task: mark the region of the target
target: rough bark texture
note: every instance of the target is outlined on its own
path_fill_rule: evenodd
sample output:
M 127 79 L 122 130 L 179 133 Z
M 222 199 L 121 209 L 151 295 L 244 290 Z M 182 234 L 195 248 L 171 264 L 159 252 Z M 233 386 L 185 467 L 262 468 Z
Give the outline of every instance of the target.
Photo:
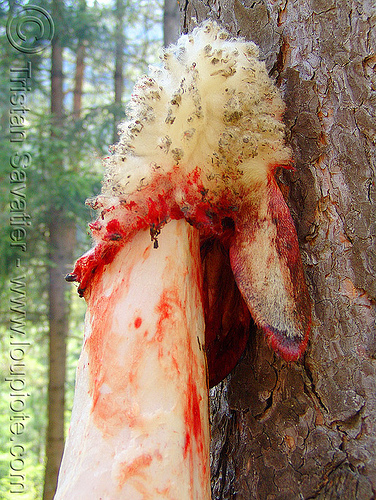
M 262 58 L 279 85 L 287 105 L 285 118 L 288 129 L 288 141 L 294 149 L 297 172 L 281 173 L 279 181 L 296 223 L 309 287 L 313 303 L 314 322 L 309 349 L 301 362 L 289 364 L 276 357 L 258 331 L 253 335 L 246 355 L 230 377 L 212 391 L 212 477 L 213 499 L 345 499 L 368 500 L 376 497 L 376 422 L 375 251 L 375 132 L 376 50 L 375 37 L 376 9 L 372 1 L 298 0 L 219 0 L 211 1 L 188 0 L 181 5 L 184 31 L 206 18 L 218 20 L 233 33 L 254 41 L 260 46 Z

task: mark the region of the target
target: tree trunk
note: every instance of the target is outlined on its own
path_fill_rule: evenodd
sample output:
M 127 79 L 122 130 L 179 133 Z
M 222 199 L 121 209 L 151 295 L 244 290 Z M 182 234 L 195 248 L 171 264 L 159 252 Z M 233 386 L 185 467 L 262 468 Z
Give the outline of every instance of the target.
M 336 498 L 367 500 L 376 497 L 376 425 L 375 254 L 372 248 L 375 237 L 375 185 L 374 181 L 375 129 L 375 16 L 370 3 L 343 1 L 338 7 L 332 0 L 294 1 L 261 0 L 257 2 L 222 0 L 206 2 L 188 0 L 182 4 L 184 32 L 192 27 L 194 16 L 198 22 L 209 17 L 223 23 L 233 33 L 254 41 L 260 46 L 261 56 L 280 87 L 287 105 L 285 120 L 289 130 L 288 141 L 294 149 L 296 172 L 281 173 L 279 181 L 296 222 L 309 287 L 313 303 L 313 324 L 310 346 L 303 360 L 296 363 L 285 363 L 272 352 L 259 331 L 253 335 L 246 355 L 228 379 L 212 390 L 212 481 L 213 499 L 326 499 Z
M 176 42 L 179 36 L 179 20 L 180 18 L 179 5 L 177 0 L 165 0 L 164 3 L 163 20 L 164 48 Z
M 77 49 L 76 60 L 75 83 L 74 93 L 73 108 L 73 116 L 76 120 L 80 118 L 82 103 L 83 83 L 85 63 L 85 46 L 83 41 L 81 40 L 79 44 Z
M 115 61 L 114 84 L 114 126 L 113 141 L 114 143 L 118 142 L 118 137 L 117 128 L 121 118 L 123 117 L 122 101 L 124 89 L 124 77 L 123 73 L 124 63 L 124 55 L 125 43 L 124 28 L 125 2 L 122 0 L 116 0 L 115 16 L 116 20 L 115 45 Z
M 49 257 L 51 264 L 49 271 L 49 360 L 48 423 L 46 453 L 47 459 L 43 499 L 48 500 L 54 497 L 59 469 L 64 446 L 64 412 L 66 357 L 66 339 L 69 327 L 69 301 L 67 297 L 67 287 L 63 277 L 71 267 L 73 259 L 73 250 L 75 246 L 75 232 L 74 223 L 60 211 L 51 209 L 50 213 L 49 232 L 50 253 Z
M 64 446 L 64 411 L 65 389 L 66 355 L 66 339 L 69 328 L 69 299 L 67 295 L 69 289 L 63 277 L 71 267 L 75 245 L 75 224 L 63 208 L 51 207 L 48 216 L 49 242 L 49 287 L 48 291 L 49 299 L 49 378 L 48 401 L 48 422 L 46 448 L 46 464 L 43 500 L 51 500 L 55 493 L 57 478 Z M 56 128 L 61 127 L 64 114 L 63 99 L 63 50 L 57 35 L 52 41 L 51 70 L 51 112 L 53 121 L 52 142 L 56 135 Z M 62 170 L 64 166 L 61 160 L 55 158 L 53 168 Z M 58 5 L 53 3 L 54 19 L 58 18 Z M 74 112 L 79 116 L 78 108 L 74 107 Z

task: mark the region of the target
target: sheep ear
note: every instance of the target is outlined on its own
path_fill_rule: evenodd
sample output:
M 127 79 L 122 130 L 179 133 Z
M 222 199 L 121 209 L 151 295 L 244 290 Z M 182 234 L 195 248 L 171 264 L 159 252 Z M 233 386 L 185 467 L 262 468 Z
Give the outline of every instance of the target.
M 245 206 L 240 223 L 230 247 L 230 260 L 235 279 L 255 322 L 263 329 L 272 348 L 287 361 L 298 359 L 304 351 L 307 344 L 311 321 L 311 313 L 310 300 L 305 280 L 296 232 L 289 210 L 273 177 L 270 176 L 259 206 L 255 210 L 254 205 Z

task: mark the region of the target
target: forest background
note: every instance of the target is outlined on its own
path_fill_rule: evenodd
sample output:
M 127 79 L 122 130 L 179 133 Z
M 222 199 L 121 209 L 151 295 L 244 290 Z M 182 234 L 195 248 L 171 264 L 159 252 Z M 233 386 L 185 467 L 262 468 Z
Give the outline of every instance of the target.
M 213 499 L 273 498 L 280 500 L 341 498 L 363 500 L 376 499 L 376 339 L 375 318 L 376 254 L 375 250 L 376 66 L 376 9 L 374 0 L 186 0 L 180 3 L 180 27 L 185 33 L 203 19 L 215 18 L 231 31 L 257 43 L 268 72 L 279 87 L 286 103 L 286 138 L 293 150 L 296 170 L 276 175 L 295 222 L 312 304 L 312 332 L 307 352 L 298 363 L 285 363 L 267 345 L 260 330 L 253 331 L 247 351 L 233 373 L 211 391 L 211 462 Z M 177 11 L 178 1 L 145 0 L 71 1 L 32 1 L 51 14 L 57 32 L 51 44 L 34 53 L 15 49 L 6 33 L 6 22 L 28 6 L 24 1 L 0 2 L 0 119 L 1 123 L 0 150 L 0 285 L 1 303 L 0 498 L 52 499 L 72 402 L 75 368 L 82 341 L 83 301 L 78 299 L 74 286 L 61 278 L 72 269 L 73 261 L 91 246 L 86 223 L 94 216 L 85 208 L 84 200 L 98 193 L 102 174 L 100 158 L 108 153 L 107 146 L 116 142 L 116 125 L 124 116 L 124 107 L 135 79 L 152 63 L 157 62 L 164 29 Z
M 11 1 L 0 3 L 0 119 L 2 132 L 0 138 L 0 294 L 1 301 L 0 344 L 1 397 L 0 402 L 0 499 L 7 500 L 20 497 L 26 500 L 53 498 L 57 472 L 65 435 L 68 429 L 73 398 L 76 366 L 82 343 L 85 302 L 77 296 L 76 288 L 62 279 L 72 268 L 74 261 L 92 246 L 86 225 L 94 216 L 85 205 L 85 200 L 99 193 L 103 173 L 101 158 L 107 154 L 109 145 L 117 142 L 117 125 L 125 116 L 125 107 L 136 79 L 146 72 L 149 64 L 158 64 L 163 41 L 163 17 L 164 5 L 162 0 L 93 0 L 39 1 L 33 2 Z M 44 37 L 51 35 L 51 24 L 56 33 L 52 39 L 32 50 L 39 27 L 25 21 L 25 16 L 36 16 L 44 25 Z M 17 46 L 16 36 L 16 20 L 26 38 Z M 38 9 L 27 10 L 31 3 Z

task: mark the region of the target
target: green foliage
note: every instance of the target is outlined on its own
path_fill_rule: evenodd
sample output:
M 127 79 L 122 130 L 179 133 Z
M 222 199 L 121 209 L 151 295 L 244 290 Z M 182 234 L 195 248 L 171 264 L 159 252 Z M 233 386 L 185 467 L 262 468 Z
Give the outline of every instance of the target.
M 12 456 L 12 445 L 21 454 L 24 461 L 24 466 L 18 474 L 24 475 L 25 492 L 22 497 L 32 500 L 40 499 L 43 485 L 44 461 L 44 438 L 46 423 L 45 409 L 47 393 L 46 388 L 47 368 L 45 362 L 47 354 L 47 346 L 44 340 L 46 329 L 43 325 L 34 326 L 31 322 L 26 321 L 27 340 L 32 345 L 25 347 L 25 355 L 22 361 L 23 366 L 17 370 L 14 365 L 10 365 L 9 354 L 10 347 L 3 333 L 1 341 L 0 370 L 1 379 L 5 381 L 2 385 L 2 396 L 0 400 L 0 427 L 2 431 L 0 435 L 0 480 L 0 498 L 11 499 L 16 495 L 10 493 L 9 477 L 11 472 L 10 463 L 18 457 Z M 23 420 L 14 418 L 21 413 L 11 412 L 10 402 L 15 399 L 11 394 L 18 394 L 21 399 L 25 401 L 25 407 L 22 414 L 26 416 Z M 19 378 L 25 381 L 25 386 L 22 391 L 14 392 L 9 379 L 14 381 L 16 377 L 10 375 L 13 368 L 21 373 Z M 24 424 L 23 432 L 19 435 L 13 434 L 10 427 L 15 421 Z M 22 394 L 31 394 L 23 398 Z M 14 470 L 13 475 L 18 473 Z
M 0 498 L 6 500 L 16 497 L 9 490 L 10 433 L 9 384 L 5 380 L 10 370 L 10 300 L 13 296 L 10 290 L 10 279 L 23 274 L 27 292 L 24 298 L 26 336 L 30 345 L 25 356 L 27 387 L 30 394 L 27 398 L 27 411 L 29 415 L 22 441 L 25 451 L 25 466 L 21 473 L 26 476 L 24 499 L 38 499 L 42 497 L 45 454 L 48 349 L 48 220 L 51 207 L 62 209 L 75 220 L 77 232 L 77 257 L 90 247 L 90 237 L 87 231 L 87 222 L 94 216 L 85 205 L 85 200 L 99 193 L 103 173 L 101 161 L 112 141 L 114 116 L 118 114 L 114 106 L 113 78 L 114 72 L 115 26 L 113 4 L 108 2 L 86 2 L 82 0 L 67 0 L 59 3 L 61 21 L 58 28 L 64 48 L 65 110 L 64 118 L 57 124 L 53 122 L 50 112 L 50 48 L 38 54 L 22 54 L 11 47 L 6 37 L 5 28 L 8 11 L 28 3 L 24 1 L 0 2 L 0 124 L 2 132 L 0 136 L 0 311 L 2 319 L 0 326 L 0 392 Z M 125 101 L 129 98 L 135 79 L 147 70 L 148 65 L 158 63 L 157 55 L 162 43 L 162 1 L 148 0 L 133 1 L 125 0 Z M 25 169 L 25 185 L 26 213 L 30 215 L 31 225 L 27 226 L 27 252 L 15 251 L 10 244 L 10 202 L 13 198 L 9 176 L 12 169 L 9 161 L 15 153 L 30 155 L 31 160 Z M 9 129 L 10 93 L 10 68 L 24 68 L 29 61 L 32 68 L 32 78 L 27 96 L 27 107 L 25 128 L 26 140 L 11 144 Z M 68 428 L 74 389 L 75 370 L 82 343 L 83 321 L 85 305 L 71 286 L 71 325 L 68 342 L 66 397 L 67 403 L 66 424 Z M 80 43 L 85 45 L 85 68 L 81 117 L 76 118 L 72 115 L 74 79 L 77 47 Z M 45 0 L 32 0 L 32 4 L 41 6 L 51 13 L 50 1 Z M 18 269 L 15 264 L 17 258 L 21 258 L 22 266 Z

